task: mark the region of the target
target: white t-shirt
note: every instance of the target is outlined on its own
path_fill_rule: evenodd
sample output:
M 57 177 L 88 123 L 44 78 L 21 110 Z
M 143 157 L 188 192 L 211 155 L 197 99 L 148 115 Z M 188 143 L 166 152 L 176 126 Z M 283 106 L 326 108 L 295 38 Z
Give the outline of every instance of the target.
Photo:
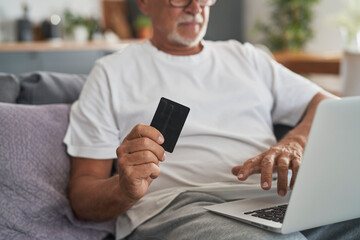
M 64 141 L 67 145 L 68 154 L 74 156 L 98 159 L 109 159 L 116 158 L 116 149 L 135 125 L 139 123 L 150 124 L 154 113 L 161 97 L 165 97 L 187 106 L 191 109 L 176 147 L 173 153 L 167 153 L 167 160 L 160 164 L 161 174 L 151 185 L 146 196 L 117 220 L 117 238 L 121 239 L 143 222 L 160 211 L 181 192 L 197 188 L 210 189 L 212 185 L 217 189 L 225 189 L 228 185 L 230 191 L 234 191 L 234 185 L 239 190 L 248 188 L 252 183 L 258 187 L 259 177 L 254 175 L 245 184 L 239 182 L 231 172 L 231 168 L 269 149 L 276 141 L 273 131 L 273 124 L 285 124 L 294 126 L 299 121 L 311 99 L 321 89 L 306 79 L 293 73 L 277 63 L 263 52 L 248 44 L 241 44 L 235 41 L 217 42 L 203 41 L 204 48 L 199 54 L 188 56 L 173 56 L 157 50 L 150 41 L 138 44 L 133 44 L 119 52 L 98 60 L 87 80 L 79 99 L 72 107 L 69 127 Z

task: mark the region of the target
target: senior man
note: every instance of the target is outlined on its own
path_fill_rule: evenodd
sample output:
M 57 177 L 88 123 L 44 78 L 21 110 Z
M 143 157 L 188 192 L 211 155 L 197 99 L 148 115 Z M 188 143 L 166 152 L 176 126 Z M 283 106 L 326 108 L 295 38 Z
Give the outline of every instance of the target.
M 288 187 L 288 170 L 292 169 L 291 189 L 294 183 L 316 107 L 321 100 L 332 97 L 314 84 L 289 71 L 249 44 L 242 44 L 235 41 L 213 42 L 202 40 L 207 28 L 210 8 L 217 0 L 137 0 L 138 5 L 142 12 L 150 16 L 154 29 L 153 38 L 143 43 L 130 45 L 126 49 L 98 61 L 90 74 L 79 99 L 72 107 L 70 125 L 64 141 L 72 158 L 71 180 L 69 184 L 69 198 L 74 211 L 78 218 L 86 220 L 103 221 L 117 218 L 116 227 L 117 239 L 241 239 L 245 238 L 306 239 L 300 232 L 285 236 L 265 231 L 206 211 L 203 206 L 226 201 L 241 197 L 241 189 L 250 187 L 267 190 L 271 188 L 273 181 L 273 172 L 277 172 L 277 193 L 285 197 Z M 174 153 L 166 154 L 161 145 L 165 140 L 160 132 L 149 125 L 159 100 L 163 96 L 190 107 L 191 111 Z M 298 125 L 280 141 L 276 142 L 272 127 L 276 123 L 295 125 L 300 121 Z M 326 230 L 317 230 L 306 236 L 322 233 L 326 238 Z M 117 172 L 112 175 L 114 158 Z M 234 197 L 234 190 L 240 193 Z

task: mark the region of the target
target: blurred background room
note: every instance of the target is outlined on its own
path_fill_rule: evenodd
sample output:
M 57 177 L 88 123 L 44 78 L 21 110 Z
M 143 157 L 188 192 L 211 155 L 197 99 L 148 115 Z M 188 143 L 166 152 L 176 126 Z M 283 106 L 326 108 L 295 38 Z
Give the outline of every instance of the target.
M 294 71 L 304 75 L 330 91 L 338 95 L 360 95 L 360 86 L 355 79 L 359 75 L 356 71 L 359 65 L 360 25 L 360 0 L 291 0 L 287 1 L 273 0 L 218 0 L 217 4 L 211 8 L 211 14 L 209 26 L 205 39 L 212 40 L 222 40 L 235 39 L 241 42 L 250 42 L 265 50 L 279 62 Z M 0 71 L 17 75 L 27 72 L 42 71 L 82 74 L 88 74 L 97 59 L 120 49 L 125 45 L 151 37 L 152 32 L 151 23 L 147 16 L 142 15 L 137 8 L 135 0 L 0 0 Z

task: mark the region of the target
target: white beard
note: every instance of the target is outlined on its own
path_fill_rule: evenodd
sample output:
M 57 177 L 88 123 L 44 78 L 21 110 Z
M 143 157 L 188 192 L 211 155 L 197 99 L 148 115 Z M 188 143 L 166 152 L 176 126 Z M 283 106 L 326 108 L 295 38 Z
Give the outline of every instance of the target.
M 206 33 L 207 27 L 208 22 L 206 22 L 202 27 L 198 35 L 194 38 L 186 38 L 182 36 L 178 33 L 176 29 L 173 30 L 168 36 L 168 40 L 171 42 L 190 47 L 196 46 L 202 40 Z M 190 15 L 185 15 L 182 17 L 178 19 L 177 24 L 195 21 L 195 22 L 200 23 L 200 24 L 204 22 L 202 15 L 198 14 L 194 16 Z

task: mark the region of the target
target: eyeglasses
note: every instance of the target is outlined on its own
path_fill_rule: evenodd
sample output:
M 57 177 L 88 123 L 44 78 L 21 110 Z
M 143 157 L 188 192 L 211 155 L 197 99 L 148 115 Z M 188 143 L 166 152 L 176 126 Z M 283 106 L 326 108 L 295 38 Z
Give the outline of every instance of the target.
M 177 8 L 185 8 L 189 6 L 192 2 L 194 0 L 169 0 L 171 6 Z M 209 6 L 213 6 L 218 1 L 216 0 L 197 0 L 197 1 L 201 7 Z

